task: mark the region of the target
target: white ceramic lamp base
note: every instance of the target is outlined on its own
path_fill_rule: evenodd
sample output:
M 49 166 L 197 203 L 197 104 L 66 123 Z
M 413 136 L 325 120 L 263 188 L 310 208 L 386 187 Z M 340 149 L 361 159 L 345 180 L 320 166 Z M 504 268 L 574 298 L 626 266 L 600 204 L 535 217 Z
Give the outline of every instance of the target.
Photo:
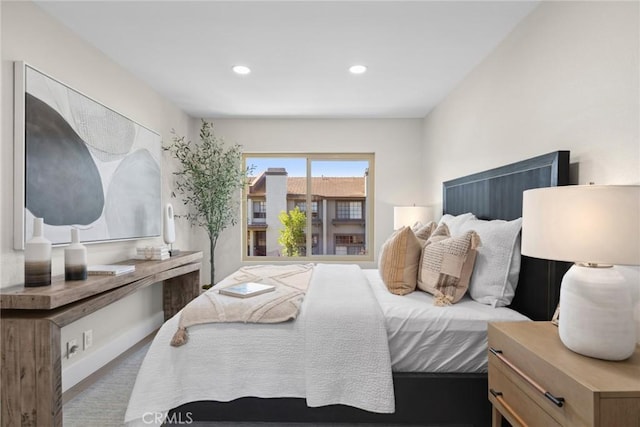
M 630 288 L 624 277 L 614 268 L 597 268 L 573 265 L 564 277 L 561 286 L 559 332 L 560 338 L 564 345 L 575 352 L 590 357 L 608 360 L 625 360 L 633 354 L 636 344 L 636 328 L 633 315 L 633 307 Z

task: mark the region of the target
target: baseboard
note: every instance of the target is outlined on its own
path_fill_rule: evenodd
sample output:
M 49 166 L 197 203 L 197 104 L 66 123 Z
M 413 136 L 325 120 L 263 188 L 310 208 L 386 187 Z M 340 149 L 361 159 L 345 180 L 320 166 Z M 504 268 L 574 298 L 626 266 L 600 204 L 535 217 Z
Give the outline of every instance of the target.
M 62 370 L 62 392 L 64 393 L 100 369 L 158 329 L 164 321 L 164 313 L 160 311 L 124 333 L 105 345 L 87 355 L 77 362 Z

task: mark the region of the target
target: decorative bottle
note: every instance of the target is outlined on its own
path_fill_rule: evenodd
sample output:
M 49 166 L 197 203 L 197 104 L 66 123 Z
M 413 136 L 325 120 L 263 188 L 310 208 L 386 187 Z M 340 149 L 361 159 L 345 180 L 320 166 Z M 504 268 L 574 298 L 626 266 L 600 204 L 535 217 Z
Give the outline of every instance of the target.
M 25 245 L 24 257 L 25 261 L 25 287 L 30 287 L 47 286 L 51 284 L 51 242 L 43 236 L 43 218 L 34 218 L 33 237 Z
M 75 228 L 71 228 L 71 244 L 64 250 L 65 270 L 65 280 L 87 280 L 87 254 L 86 247 L 79 242 L 79 231 Z

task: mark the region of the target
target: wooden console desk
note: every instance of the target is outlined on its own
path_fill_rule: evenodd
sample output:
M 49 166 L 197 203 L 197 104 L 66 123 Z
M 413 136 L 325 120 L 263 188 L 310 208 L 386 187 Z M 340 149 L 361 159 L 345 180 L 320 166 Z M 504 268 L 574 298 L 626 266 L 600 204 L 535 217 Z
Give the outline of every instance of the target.
M 165 320 L 173 316 L 185 305 L 199 294 L 199 281 L 202 257 L 202 252 L 183 252 L 165 261 L 126 260 L 120 264 L 136 264 L 135 272 L 118 276 L 91 276 L 85 281 L 65 281 L 63 276 L 54 277 L 51 286 L 31 288 L 16 286 L 0 290 L 0 328 L 1 358 L 0 377 L 2 426 L 62 426 L 61 355 L 61 328 L 79 319 L 154 283 L 163 282 L 163 305 Z

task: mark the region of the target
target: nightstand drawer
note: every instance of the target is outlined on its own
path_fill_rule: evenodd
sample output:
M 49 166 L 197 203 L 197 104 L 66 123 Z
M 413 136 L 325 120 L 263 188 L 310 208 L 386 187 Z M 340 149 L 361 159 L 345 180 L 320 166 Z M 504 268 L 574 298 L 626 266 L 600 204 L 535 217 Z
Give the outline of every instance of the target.
M 490 371 L 494 369 L 499 370 L 525 395 L 547 414 L 563 426 L 584 426 L 593 425 L 593 419 L 588 419 L 589 415 L 595 412 L 594 407 L 593 396 L 591 392 L 540 357 L 515 341 L 498 332 L 490 335 L 489 348 L 499 351 L 498 355 L 489 352 Z
M 535 425 L 560 425 L 568 427 L 625 427 L 629 426 L 640 427 L 640 347 L 628 360 L 616 362 L 595 359 L 580 355 L 569 350 L 560 341 L 557 328 L 549 322 L 491 322 L 488 327 L 489 357 L 489 387 L 503 392 L 503 396 L 488 396 L 494 405 L 493 426 L 500 426 L 502 414 L 512 417 L 505 405 L 511 406 L 514 412 L 520 412 L 521 423 Z M 530 412 L 522 406 L 532 406 Z
M 524 392 L 515 385 L 508 377 L 508 372 L 504 373 L 496 364 L 501 362 L 490 359 L 489 366 L 489 398 L 492 404 L 500 410 L 515 427 L 522 426 L 536 427 L 537 426 L 544 427 L 561 426 L 558 423 Z

